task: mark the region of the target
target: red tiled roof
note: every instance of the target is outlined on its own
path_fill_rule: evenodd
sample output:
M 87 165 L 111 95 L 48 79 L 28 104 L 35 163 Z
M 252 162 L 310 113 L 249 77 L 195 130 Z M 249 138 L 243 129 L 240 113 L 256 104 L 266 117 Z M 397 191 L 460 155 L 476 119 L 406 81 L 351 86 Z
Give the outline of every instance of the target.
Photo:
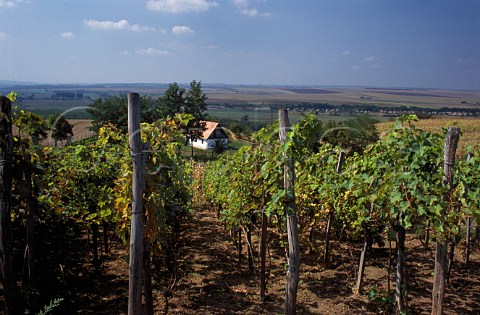
M 210 136 L 212 134 L 219 124 L 220 123 L 216 122 L 206 121 L 205 124 L 205 130 L 204 130 L 202 135 L 203 139 L 208 139 Z

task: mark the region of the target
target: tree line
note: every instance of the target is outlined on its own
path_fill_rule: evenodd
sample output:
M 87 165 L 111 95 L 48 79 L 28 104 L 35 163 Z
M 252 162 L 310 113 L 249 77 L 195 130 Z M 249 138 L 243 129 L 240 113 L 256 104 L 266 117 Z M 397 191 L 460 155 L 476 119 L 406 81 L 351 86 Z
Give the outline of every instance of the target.
M 205 119 L 207 107 L 206 105 L 207 95 L 202 91 L 201 81 L 192 80 L 189 90 L 179 86 L 176 82 L 170 84 L 162 96 L 156 99 L 149 96 L 142 96 L 140 100 L 142 122 L 151 123 L 159 119 L 172 118 L 177 114 L 188 114 L 193 116 L 197 122 Z M 126 132 L 128 115 L 127 110 L 127 99 L 126 95 L 119 95 L 100 98 L 92 102 L 87 112 L 92 116 L 92 130 L 97 131 L 103 126 L 108 123 Z

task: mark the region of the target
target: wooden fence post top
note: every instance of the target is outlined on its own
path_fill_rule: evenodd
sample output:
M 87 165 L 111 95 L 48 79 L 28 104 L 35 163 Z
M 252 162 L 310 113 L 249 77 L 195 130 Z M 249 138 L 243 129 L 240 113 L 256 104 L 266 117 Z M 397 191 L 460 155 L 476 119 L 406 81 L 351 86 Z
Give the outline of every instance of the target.
M 290 128 L 290 123 L 288 115 L 288 110 L 284 109 L 279 109 L 278 114 L 279 112 L 279 135 L 281 142 L 285 141 L 286 139 L 287 130 Z

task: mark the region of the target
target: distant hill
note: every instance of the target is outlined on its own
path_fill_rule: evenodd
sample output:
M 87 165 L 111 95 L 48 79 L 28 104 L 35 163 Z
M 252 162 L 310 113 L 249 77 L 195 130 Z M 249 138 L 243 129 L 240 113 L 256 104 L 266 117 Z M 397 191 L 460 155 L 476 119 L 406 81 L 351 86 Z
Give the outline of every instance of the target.
M 29 86 L 33 85 L 38 84 L 38 83 L 22 81 L 3 80 L 0 80 L 0 86 L 6 87 L 11 86 Z

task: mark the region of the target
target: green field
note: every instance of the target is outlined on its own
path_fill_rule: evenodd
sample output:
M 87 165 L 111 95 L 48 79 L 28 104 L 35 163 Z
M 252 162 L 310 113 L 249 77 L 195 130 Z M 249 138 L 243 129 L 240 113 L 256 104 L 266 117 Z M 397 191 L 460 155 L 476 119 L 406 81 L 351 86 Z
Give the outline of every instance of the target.
M 67 118 L 74 119 L 81 119 L 90 118 L 89 114 L 86 112 L 86 108 L 90 105 L 91 101 L 87 99 L 81 100 L 71 100 L 49 99 L 34 99 L 32 100 L 26 99 L 19 101 L 18 105 L 19 109 L 24 109 L 24 110 L 33 112 L 43 116 L 46 116 L 58 113 L 62 113 L 68 110 Z

